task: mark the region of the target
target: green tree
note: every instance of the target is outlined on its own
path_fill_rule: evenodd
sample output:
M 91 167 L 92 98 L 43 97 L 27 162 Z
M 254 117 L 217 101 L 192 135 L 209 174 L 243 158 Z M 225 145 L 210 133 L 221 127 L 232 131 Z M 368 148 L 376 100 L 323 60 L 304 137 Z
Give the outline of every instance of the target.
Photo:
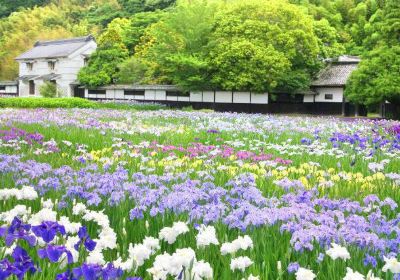
M 175 0 L 118 0 L 119 4 L 122 6 L 124 11 L 126 15 L 130 15 L 142 12 L 155 11 L 155 10 L 164 9 L 172 5 L 177 1 Z
M 20 10 L 24 8 L 31 8 L 35 6 L 43 6 L 49 3 L 51 1 L 49 0 L 11 0 L 13 1 L 7 0 L 0 0 L 0 18 L 9 16 L 11 13 Z
M 91 55 L 87 66 L 83 67 L 78 74 L 78 79 L 80 83 L 89 87 L 96 87 L 109 84 L 116 82 L 119 70 L 118 65 L 122 63 L 128 56 L 128 52 L 122 42 L 117 30 L 113 29 L 108 29 L 99 39 L 98 49 Z
M 347 85 L 345 93 L 347 98 L 355 103 L 368 105 L 388 101 L 395 104 L 400 104 L 400 7 L 400 3 L 396 0 L 387 0 L 381 14 L 381 20 L 374 22 L 374 26 L 370 27 L 374 30 L 374 39 L 369 41 L 375 43 L 375 47 L 364 55 L 358 69 L 352 73 Z
M 353 102 L 360 104 L 370 105 L 386 101 L 391 101 L 389 102 L 400 104 L 400 46 L 395 46 L 391 47 L 383 46 L 373 50 L 366 56 L 364 58 L 360 64 L 358 70 L 353 72 L 349 80 L 345 90 L 346 98 Z
M 150 12 L 143 12 L 134 14 L 130 19 L 130 25 L 125 29 L 125 33 L 123 37 L 124 44 L 125 44 L 131 54 L 133 54 L 136 46 L 140 43 L 140 38 L 144 35 L 147 28 L 151 25 L 161 20 L 165 16 L 166 12 L 162 10 L 158 10 Z
M 150 26 L 142 37 L 140 45 L 136 47 L 135 58 L 135 62 L 142 64 L 143 73 L 135 77 L 143 77 L 142 80 L 134 82 L 157 83 L 172 83 L 184 89 L 196 89 L 210 87 L 210 80 L 207 61 L 206 57 L 208 52 L 207 47 L 212 31 L 217 5 L 211 2 L 198 0 L 192 1 L 183 1 L 179 3 L 175 9 L 165 15 L 164 19 Z
M 241 76 L 242 80 L 236 79 L 236 85 L 234 78 L 229 85 L 229 89 L 243 89 L 246 84 L 249 90 L 266 91 L 276 89 L 289 92 L 308 87 L 312 76 L 318 71 L 321 65 L 319 58 L 319 43 L 314 31 L 313 20 L 300 9 L 294 5 L 279 1 L 271 1 L 251 0 L 249 1 L 239 1 L 226 7 L 218 13 L 215 23 L 215 30 L 213 34 L 212 47 L 210 58 L 210 64 L 212 68 L 213 80 L 219 87 L 225 88 L 227 84 L 223 82 L 226 77 L 232 77 L 240 72 L 245 71 Z M 239 47 L 247 47 L 249 48 L 239 51 Z M 287 77 L 296 80 L 288 82 Z M 261 76 L 267 77 L 260 81 Z M 290 86 L 296 84 L 296 89 Z M 295 72 L 299 75 L 291 75 Z

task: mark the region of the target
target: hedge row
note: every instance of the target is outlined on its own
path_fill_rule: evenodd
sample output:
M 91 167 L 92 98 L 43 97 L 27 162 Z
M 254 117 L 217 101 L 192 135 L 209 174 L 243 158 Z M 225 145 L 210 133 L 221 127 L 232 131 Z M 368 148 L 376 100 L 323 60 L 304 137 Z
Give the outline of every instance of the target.
M 0 98 L 0 108 L 97 108 L 100 106 L 95 102 L 80 98 L 31 98 L 18 97 L 14 98 Z
M 22 97 L 17 97 L 13 98 L 0 98 L 0 108 L 95 108 L 114 109 L 137 110 L 144 110 L 142 111 L 166 109 L 167 107 L 161 104 L 146 103 L 124 102 L 96 102 L 81 98 L 44 98 Z

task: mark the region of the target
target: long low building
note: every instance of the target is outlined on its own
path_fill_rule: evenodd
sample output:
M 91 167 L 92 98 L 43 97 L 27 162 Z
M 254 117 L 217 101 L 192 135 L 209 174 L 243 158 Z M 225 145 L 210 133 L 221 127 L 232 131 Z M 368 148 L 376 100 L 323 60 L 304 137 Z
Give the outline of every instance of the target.
M 81 97 L 98 100 L 132 100 L 158 102 L 176 102 L 199 103 L 217 103 L 226 104 L 230 103 L 245 104 L 268 104 L 268 93 L 256 93 L 232 91 L 197 91 L 183 92 L 176 87 L 171 85 L 113 85 L 92 89 L 84 88 L 84 92 L 81 92 Z
M 18 82 L 14 81 L 0 81 L 0 95 L 1 97 L 14 96 L 18 96 L 19 91 L 18 90 Z

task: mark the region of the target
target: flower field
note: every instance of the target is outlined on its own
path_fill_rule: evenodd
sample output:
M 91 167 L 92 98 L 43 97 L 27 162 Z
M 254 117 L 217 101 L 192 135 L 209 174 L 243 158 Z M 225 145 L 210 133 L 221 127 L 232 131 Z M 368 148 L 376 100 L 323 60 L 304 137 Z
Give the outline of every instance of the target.
M 352 120 L 329 118 L 276 116 L 163 110 L 146 111 L 96 109 L 5 109 L 0 112 L 0 279 L 208 279 L 353 280 L 400 279 L 400 123 L 392 121 Z

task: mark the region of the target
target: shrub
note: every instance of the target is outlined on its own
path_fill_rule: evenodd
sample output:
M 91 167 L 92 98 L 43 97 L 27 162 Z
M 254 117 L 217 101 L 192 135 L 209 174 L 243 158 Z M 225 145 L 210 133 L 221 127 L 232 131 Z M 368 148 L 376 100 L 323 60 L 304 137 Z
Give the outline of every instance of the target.
M 56 84 L 51 82 L 46 82 L 42 85 L 41 85 L 39 90 L 42 97 L 50 98 L 59 97 L 60 95 L 60 90 L 58 89 Z
M 0 108 L 97 108 L 99 107 L 97 103 L 92 101 L 80 98 L 46 98 L 19 97 L 15 98 L 4 98 L 0 99 Z

